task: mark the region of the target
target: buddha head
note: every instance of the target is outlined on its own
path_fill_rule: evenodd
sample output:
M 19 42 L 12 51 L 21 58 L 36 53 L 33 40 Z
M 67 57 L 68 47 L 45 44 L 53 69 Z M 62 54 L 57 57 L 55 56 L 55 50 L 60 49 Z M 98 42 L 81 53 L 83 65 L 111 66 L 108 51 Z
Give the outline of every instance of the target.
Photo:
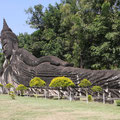
M 13 51 L 18 49 L 18 41 L 17 37 L 8 26 L 4 18 L 3 24 L 3 28 L 1 32 L 1 40 L 3 52 L 6 58 L 9 59 L 10 59 L 10 58 L 13 53 Z

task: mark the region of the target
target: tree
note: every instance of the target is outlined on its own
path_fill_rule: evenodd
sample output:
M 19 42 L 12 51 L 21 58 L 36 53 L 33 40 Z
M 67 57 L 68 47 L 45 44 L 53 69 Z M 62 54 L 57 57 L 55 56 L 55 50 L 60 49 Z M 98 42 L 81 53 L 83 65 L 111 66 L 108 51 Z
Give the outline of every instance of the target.
M 63 76 L 64 77 L 57 77 L 52 79 L 50 85 L 49 83 L 49 87 L 53 87 L 58 88 L 58 92 L 59 92 L 58 96 L 58 100 L 61 96 L 60 95 L 60 88 L 74 87 L 75 85 L 72 81 L 72 80 L 68 78 Z M 71 95 L 71 91 L 70 94 L 70 100 L 72 100 Z
M 25 90 L 29 89 L 28 88 L 22 84 L 19 84 L 16 89 L 17 90 L 21 92 L 21 96 L 23 96 Z
M 103 91 L 101 90 L 103 89 L 99 86 L 94 86 L 90 89 L 94 92 L 97 92 L 98 94 L 98 98 L 99 96 L 99 92 Z
M 22 34 L 24 33 L 21 33 L 17 36 L 19 40 L 19 46 L 20 48 L 24 48 L 30 52 L 32 52 L 32 50 L 30 49 L 32 49 L 31 46 L 31 45 L 33 41 L 30 34 L 26 33 Z
M 30 84 L 29 82 L 30 87 L 39 87 L 37 88 L 41 87 L 44 87 L 46 84 L 46 82 L 38 77 L 34 77 L 30 82 Z M 36 99 L 38 95 L 37 96 L 37 91 L 36 94 Z
M 89 80 L 85 79 L 83 79 L 82 81 L 81 79 L 79 86 L 83 88 L 85 88 L 86 94 L 86 98 L 88 104 L 88 86 L 89 88 L 92 84 Z
M 72 80 L 68 78 L 63 76 L 64 77 L 57 77 L 51 80 L 51 83 L 48 85 L 51 87 L 60 87 L 64 88 L 70 86 L 72 87 L 76 85 L 72 82 Z
M 15 87 L 10 83 L 9 83 L 4 86 L 8 89 L 10 95 L 10 89 Z
M 37 5 L 33 7 L 35 8 L 28 8 L 30 9 L 26 10 L 26 13 L 31 15 L 31 17 L 27 22 L 29 25 L 35 28 L 36 28 L 36 30 L 31 36 L 32 42 L 31 46 L 32 50 L 31 52 L 37 57 L 39 57 L 47 55 L 52 55 L 57 56 L 61 58 L 62 58 L 62 50 L 63 52 L 62 43 L 62 38 L 60 36 L 60 31 L 59 31 L 61 16 L 60 9 L 60 5 L 56 4 L 55 6 L 49 5 L 47 9 L 46 8 L 44 13 L 43 10 L 43 6 L 41 5 Z
M 43 6 L 40 4 L 36 5 L 35 4 L 34 8 L 30 7 L 29 9 L 25 11 L 27 15 L 28 14 L 32 15 L 31 14 L 33 15 L 28 19 L 30 20 L 27 20 L 27 23 L 33 28 L 42 30 L 43 29 L 44 29 L 43 19 L 44 15 L 42 9 L 43 11 Z
M 5 59 L 4 57 L 4 55 L 1 48 L 0 51 L 0 67 L 1 69 Z
M 92 35 L 92 40 L 90 48 L 90 54 L 91 58 L 89 62 L 86 64 L 91 64 L 91 68 L 94 69 L 113 69 L 117 68 L 117 62 L 119 63 L 117 58 L 119 57 L 115 55 L 118 53 L 117 52 L 119 48 L 119 46 L 117 46 L 116 42 L 118 38 L 119 31 L 117 28 L 115 31 L 114 26 L 114 22 L 119 20 L 116 20 L 116 19 L 118 15 L 118 11 L 117 11 L 113 8 L 111 8 L 111 2 L 106 2 L 108 1 L 104 2 L 103 2 L 101 6 L 101 12 L 95 16 L 93 20 L 91 25 L 89 26 L 89 30 Z M 119 26 L 119 21 L 117 25 Z M 114 7 L 116 7 L 115 5 Z M 117 47 L 118 49 L 116 49 Z
M 120 51 L 120 36 L 119 38 L 120 30 L 120 1 L 118 0 L 90 0 L 92 1 L 86 0 L 62 0 L 60 4 L 56 4 L 55 6 L 49 5 L 43 12 L 43 6 L 39 5 L 34 6 L 34 8 L 29 8 L 26 12 L 31 15 L 31 16 L 27 23 L 31 26 L 37 30 L 31 35 L 30 45 L 26 46 L 29 48 L 28 46 L 30 46 L 30 50 L 36 57 L 40 57 L 46 55 L 54 55 L 64 60 L 74 64 L 75 67 L 87 68 L 92 69 L 116 69 L 120 67 L 119 53 Z

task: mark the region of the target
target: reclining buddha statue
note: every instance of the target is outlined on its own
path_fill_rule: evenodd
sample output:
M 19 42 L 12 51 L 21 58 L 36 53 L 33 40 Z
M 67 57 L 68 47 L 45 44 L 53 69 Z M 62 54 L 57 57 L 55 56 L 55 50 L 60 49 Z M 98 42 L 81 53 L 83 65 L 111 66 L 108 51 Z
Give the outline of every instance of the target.
M 29 52 L 23 48 L 19 48 L 18 45 L 18 39 L 17 37 L 8 26 L 5 20 L 4 19 L 3 28 L 1 32 L 1 42 L 3 51 L 5 58 L 5 59 L 2 70 L 1 79 L 2 77 L 1 83 L 4 85 L 8 83 L 12 83 L 15 87 L 16 86 L 19 84 L 23 84 L 27 86 L 29 86 L 29 84 L 30 80 L 34 77 L 39 77 L 44 80 L 47 84 L 48 85 L 53 78 L 56 77 L 61 76 L 65 76 L 71 78 L 75 84 L 78 84 L 80 81 L 81 80 L 85 78 L 91 81 L 92 83 L 92 85 L 99 85 L 104 88 L 106 87 L 106 85 L 111 89 L 119 89 L 120 87 L 120 71 L 114 70 L 93 70 L 77 68 L 74 67 L 70 64 L 62 60 L 57 57 L 53 56 L 45 56 L 38 58 L 37 58 Z

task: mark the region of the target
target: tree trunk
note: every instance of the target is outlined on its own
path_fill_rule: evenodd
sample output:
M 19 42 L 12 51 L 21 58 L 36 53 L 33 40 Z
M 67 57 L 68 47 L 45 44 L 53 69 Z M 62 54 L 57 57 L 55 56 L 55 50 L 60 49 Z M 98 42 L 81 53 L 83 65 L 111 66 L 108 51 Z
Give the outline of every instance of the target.
M 3 92 L 3 87 L 0 87 L 1 91 L 0 92 L 1 95 Z
M 88 90 L 86 88 L 86 101 L 88 104 Z
M 98 98 L 100 97 L 100 93 L 98 91 L 98 96 L 97 94 Z
M 60 100 L 60 89 L 58 89 L 58 100 Z
M 47 87 L 46 89 L 45 87 L 44 94 L 46 100 L 48 96 L 49 96 L 48 91 Z
M 70 86 L 69 88 L 69 92 L 70 90 L 69 95 L 69 99 L 70 101 L 74 100 L 74 92 L 72 88 Z
M 105 104 L 105 93 L 103 89 L 103 104 Z
M 72 95 L 70 94 L 72 94 L 70 90 L 70 93 L 69 100 L 72 101 Z

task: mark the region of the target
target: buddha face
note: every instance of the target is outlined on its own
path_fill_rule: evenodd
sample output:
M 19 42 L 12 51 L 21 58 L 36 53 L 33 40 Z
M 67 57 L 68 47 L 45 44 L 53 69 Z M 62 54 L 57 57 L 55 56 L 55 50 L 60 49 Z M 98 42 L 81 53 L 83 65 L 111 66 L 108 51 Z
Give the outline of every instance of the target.
M 12 41 L 8 39 L 4 39 L 3 41 L 2 39 L 2 46 L 3 52 L 6 58 L 9 59 L 10 59 L 10 58 L 12 54 L 12 47 L 13 49 L 12 45 Z

